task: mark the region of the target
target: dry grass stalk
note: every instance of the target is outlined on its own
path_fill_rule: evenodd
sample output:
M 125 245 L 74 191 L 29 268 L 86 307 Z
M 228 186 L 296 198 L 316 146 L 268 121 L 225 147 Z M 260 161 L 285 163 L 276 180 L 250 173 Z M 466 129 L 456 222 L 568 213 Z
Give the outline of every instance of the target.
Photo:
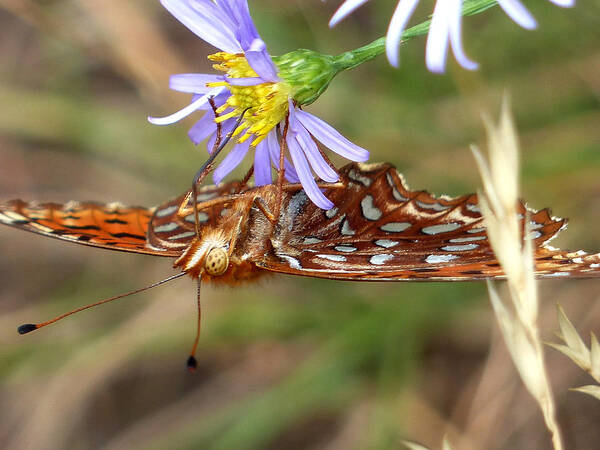
M 560 331 L 557 335 L 565 344 L 552 343 L 547 344 L 566 355 L 576 364 L 590 375 L 598 384 L 596 385 L 585 385 L 571 390 L 579 391 L 600 399 L 600 345 L 594 333 L 591 333 L 591 344 L 589 349 L 583 341 L 577 331 L 568 318 L 560 305 L 557 305 Z
M 533 251 L 532 243 L 529 237 L 529 218 L 525 218 L 524 236 L 521 236 L 520 222 L 517 211 L 519 192 L 518 176 L 519 172 L 518 147 L 516 133 L 506 97 L 505 96 L 499 123 L 496 127 L 489 118 L 484 118 L 487 133 L 489 150 L 489 164 L 474 145 L 472 149 L 483 180 L 485 195 L 479 195 L 479 202 L 492 248 L 506 275 L 510 300 L 501 297 L 494 282 L 488 282 L 488 289 L 492 305 L 503 336 L 513 361 L 526 387 L 541 408 L 546 425 L 552 435 L 554 449 L 562 449 L 562 442 L 558 425 L 556 421 L 554 400 L 545 368 L 543 350 L 537 325 L 538 307 L 538 294 L 534 274 Z

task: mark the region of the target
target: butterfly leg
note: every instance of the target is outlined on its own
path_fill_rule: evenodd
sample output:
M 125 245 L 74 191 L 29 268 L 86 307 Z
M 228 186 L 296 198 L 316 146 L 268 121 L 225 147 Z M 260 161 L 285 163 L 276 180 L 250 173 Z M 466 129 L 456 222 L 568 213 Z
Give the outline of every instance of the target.
M 278 216 L 271 212 L 268 206 L 265 201 L 261 198 L 260 197 L 256 197 L 253 201 L 253 202 L 252 206 L 256 206 L 274 226 L 275 222 L 276 224 L 277 218 Z
M 250 168 L 240 183 L 239 187 L 236 190 L 236 192 L 240 192 L 247 187 L 247 184 L 254 171 L 254 166 L 251 166 Z
M 283 195 L 283 186 L 285 170 L 284 162 L 285 160 L 285 156 L 284 152 L 287 147 L 286 142 L 287 135 L 289 124 L 289 112 L 285 120 L 283 131 L 280 138 L 280 154 L 278 171 L 277 186 L 276 208 L 275 209 L 274 217 L 279 217 Z
M 225 137 L 221 143 L 221 124 L 217 122 L 217 138 L 209 157 L 197 172 L 193 179 L 192 188 L 192 198 L 195 221 L 195 230 L 198 237 L 200 236 L 200 229 L 198 216 L 197 199 L 197 187 L 212 170 L 214 161 L 216 157 L 223 149 L 232 138 L 242 121 L 245 114 L 250 108 L 246 108 L 239 116 L 233 128 Z M 218 115 L 214 101 L 211 97 L 209 101 L 214 111 L 216 121 Z

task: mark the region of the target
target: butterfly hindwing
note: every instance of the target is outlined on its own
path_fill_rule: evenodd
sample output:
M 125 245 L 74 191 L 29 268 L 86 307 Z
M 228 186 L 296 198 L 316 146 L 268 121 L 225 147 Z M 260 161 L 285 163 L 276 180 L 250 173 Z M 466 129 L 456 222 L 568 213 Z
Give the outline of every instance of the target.
M 446 280 L 478 279 L 502 276 L 502 272 L 488 241 L 476 195 L 469 195 L 456 198 L 436 197 L 424 191 L 411 191 L 395 168 L 388 164 L 368 165 L 351 164 L 343 168 L 340 172 L 343 189 L 330 188 L 324 192 L 336 206 L 328 211 L 321 210 L 311 203 L 301 191 L 290 198 L 287 204 L 290 224 L 273 237 L 274 251 L 257 264 L 261 267 L 273 271 L 328 278 L 352 280 L 394 280 L 413 279 Z M 558 264 L 566 270 L 579 270 L 583 267 L 576 261 L 569 266 L 569 254 L 544 247 L 567 223 L 564 219 L 552 217 L 548 210 L 530 211 L 521 203 L 519 210 L 522 220 L 529 214 L 531 235 L 536 252 L 538 274 L 544 276 L 555 270 Z

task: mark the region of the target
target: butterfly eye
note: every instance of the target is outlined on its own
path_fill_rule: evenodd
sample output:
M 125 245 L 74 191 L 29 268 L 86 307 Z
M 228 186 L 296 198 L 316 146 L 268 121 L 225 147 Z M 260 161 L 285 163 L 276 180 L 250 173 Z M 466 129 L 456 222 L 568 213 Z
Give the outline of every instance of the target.
M 208 274 L 212 276 L 218 276 L 223 274 L 227 270 L 229 263 L 229 259 L 226 250 L 220 247 L 213 247 L 208 253 L 205 260 L 205 269 Z

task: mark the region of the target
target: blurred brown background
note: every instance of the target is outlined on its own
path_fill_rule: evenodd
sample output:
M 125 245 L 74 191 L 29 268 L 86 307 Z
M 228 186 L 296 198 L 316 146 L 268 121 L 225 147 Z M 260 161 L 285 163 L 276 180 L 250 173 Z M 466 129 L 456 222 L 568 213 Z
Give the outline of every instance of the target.
M 16 335 L 17 324 L 47 319 L 77 306 L 140 287 L 172 274 L 170 260 L 90 249 L 3 228 L 0 235 L 0 448 L 71 448 L 384 449 L 400 447 L 400 438 L 414 439 L 439 449 L 445 432 L 459 449 L 545 449 L 551 445 L 538 409 L 524 390 L 500 340 L 483 283 L 355 284 L 275 275 L 258 284 L 203 291 L 204 323 L 197 374 L 188 374 L 184 365 L 195 331 L 195 286 L 187 278 L 68 319 L 60 324 L 26 336 Z M 546 1 L 527 2 L 540 24 L 539 31 L 522 31 L 497 8 L 465 21 L 464 36 L 468 53 L 482 68 L 473 74 L 451 65 L 446 76 L 429 75 L 424 68 L 424 39 L 413 40 L 402 50 L 402 70 L 392 70 L 383 57 L 337 78 L 322 98 L 308 109 L 372 152 L 372 161 L 393 161 L 414 188 L 455 195 L 474 191 L 481 184 L 467 145 L 484 142 L 480 111 L 496 113 L 503 90 L 510 91 L 523 151 L 523 195 L 534 208 L 552 206 L 555 214 L 571 218 L 570 227 L 553 245 L 600 251 L 600 7 L 596 0 L 581 0 L 575 9 L 563 10 Z M 185 191 L 206 154 L 203 146 L 194 148 L 185 135 L 190 122 L 166 128 L 151 126 L 145 116 L 169 114 L 187 103 L 188 96 L 168 91 L 170 73 L 210 71 L 205 56 L 215 51 L 178 23 L 156 1 L 76 0 L 0 0 L 0 197 L 63 201 L 78 199 L 154 205 Z M 384 34 L 394 1 L 373 0 L 333 31 L 326 24 L 338 2 L 255 0 L 249 6 L 272 55 L 303 47 L 334 54 L 366 43 Z M 600 439 L 600 402 L 567 389 L 592 382 L 564 356 L 548 348 L 548 366 L 568 449 L 593 449 Z M 555 303 L 560 302 L 583 335 L 600 331 L 600 281 L 550 281 L 541 284 L 543 337 L 551 341 L 556 327 Z M 431 4 L 423 3 L 413 23 L 431 11 Z

